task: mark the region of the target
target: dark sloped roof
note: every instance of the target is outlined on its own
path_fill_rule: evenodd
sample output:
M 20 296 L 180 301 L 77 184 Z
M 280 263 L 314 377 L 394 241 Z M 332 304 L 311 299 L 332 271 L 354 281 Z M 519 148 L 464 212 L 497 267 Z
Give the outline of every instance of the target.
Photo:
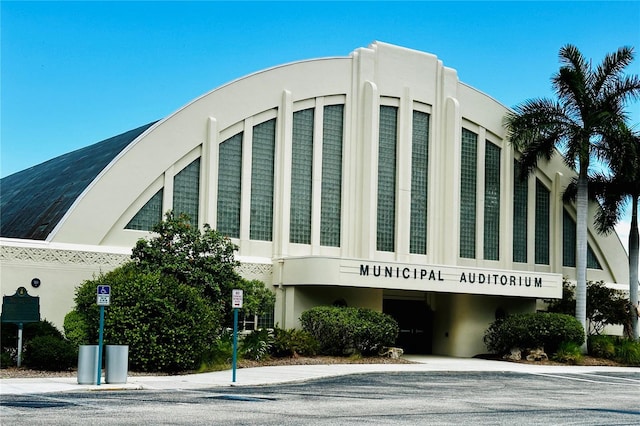
M 122 150 L 154 123 L 148 124 L 89 146 L 63 155 L 6 177 L 0 180 L 0 237 L 45 240 L 77 198 L 94 179 Z

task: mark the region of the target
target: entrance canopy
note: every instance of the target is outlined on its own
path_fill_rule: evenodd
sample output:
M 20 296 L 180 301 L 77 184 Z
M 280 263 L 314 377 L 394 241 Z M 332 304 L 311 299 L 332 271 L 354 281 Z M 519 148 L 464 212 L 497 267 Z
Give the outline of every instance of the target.
M 426 291 L 435 292 L 525 297 L 532 298 L 562 298 L 562 275 L 558 274 L 522 271 L 516 271 L 453 266 L 398 263 L 322 257 L 297 257 L 284 259 L 281 263 L 282 267 L 282 285 L 326 285 Z

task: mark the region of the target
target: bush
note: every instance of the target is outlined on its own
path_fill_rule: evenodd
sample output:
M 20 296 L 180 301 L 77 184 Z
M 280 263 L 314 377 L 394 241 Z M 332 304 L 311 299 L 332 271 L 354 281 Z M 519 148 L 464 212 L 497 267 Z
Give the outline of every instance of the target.
M 319 345 L 316 339 L 307 331 L 299 329 L 286 329 L 274 328 L 274 340 L 272 348 L 272 355 L 278 357 L 286 357 L 302 355 L 303 356 L 312 356 L 317 354 Z
M 13 358 L 9 352 L 9 351 L 3 349 L 0 353 L 0 368 L 3 369 L 15 365 Z
M 1 332 L 1 343 L 3 356 L 2 363 L 3 366 L 14 365 L 17 363 L 18 343 L 18 325 L 10 323 L 2 323 Z M 62 340 L 64 338 L 61 332 L 47 319 L 37 322 L 24 324 L 23 331 L 23 360 L 26 352 L 26 345 L 32 340 L 37 337 L 43 337 L 47 336 Z
M 199 369 L 198 372 L 217 371 L 224 370 L 230 368 L 233 354 L 233 334 L 231 330 L 226 329 L 216 338 L 211 346 L 204 356 Z
M 612 336 L 602 335 L 593 335 L 588 337 L 588 350 L 589 354 L 595 357 L 603 358 L 608 359 L 614 359 L 615 356 L 616 338 Z
M 579 364 L 583 357 L 582 350 L 580 345 L 574 342 L 562 342 L 557 351 L 553 354 L 552 359 L 559 362 L 570 364 Z
M 77 347 L 84 345 L 91 344 L 89 337 L 89 331 L 88 326 L 83 317 L 78 311 L 74 309 L 65 315 L 63 326 L 65 337 Z
M 489 350 L 496 353 L 507 353 L 513 348 L 527 349 L 544 348 L 547 353 L 555 353 L 563 342 L 572 342 L 580 345 L 584 342 L 585 336 L 581 325 L 574 317 L 565 314 L 547 313 L 529 313 L 525 314 L 516 314 L 493 322 L 485 333 L 484 342 Z
M 313 308 L 303 313 L 300 318 L 303 329 L 310 333 L 317 341 L 319 345 L 319 353 L 329 355 L 349 355 L 354 353 L 367 354 L 377 353 L 384 346 L 393 346 L 399 330 L 397 323 L 391 316 L 365 308 L 326 306 Z
M 175 278 L 156 272 L 144 272 L 129 263 L 97 278 L 83 283 L 76 293 L 76 309 L 87 326 L 90 341 L 98 341 L 99 311 L 95 303 L 96 285 L 111 285 L 111 304 L 105 311 L 104 344 L 129 345 L 129 366 L 134 371 L 153 371 L 174 372 L 194 369 L 199 367 L 211 343 L 215 340 L 219 324 L 218 310 L 203 296 L 201 291 L 189 285 L 178 282 Z
M 26 344 L 24 356 L 24 365 L 33 369 L 51 371 L 59 371 L 68 370 L 76 365 L 77 355 L 76 349 L 72 343 L 67 340 L 49 335 L 35 337 Z
M 262 329 L 260 330 L 255 330 L 243 336 L 239 344 L 239 355 L 241 358 L 258 361 L 268 358 L 273 342 L 273 337 L 268 329 Z
M 628 339 L 620 339 L 619 343 L 615 346 L 615 360 L 621 363 L 629 365 L 640 365 L 640 342 L 636 342 L 632 340 Z

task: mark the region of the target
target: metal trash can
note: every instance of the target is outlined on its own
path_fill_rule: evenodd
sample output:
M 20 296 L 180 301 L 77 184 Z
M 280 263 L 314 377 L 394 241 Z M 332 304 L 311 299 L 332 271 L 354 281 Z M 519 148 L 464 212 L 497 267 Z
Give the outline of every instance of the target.
M 127 382 L 128 368 L 128 345 L 106 345 L 105 366 L 105 382 L 108 384 L 123 384 Z
M 78 384 L 96 384 L 97 376 L 98 350 L 98 345 L 79 345 L 77 378 Z

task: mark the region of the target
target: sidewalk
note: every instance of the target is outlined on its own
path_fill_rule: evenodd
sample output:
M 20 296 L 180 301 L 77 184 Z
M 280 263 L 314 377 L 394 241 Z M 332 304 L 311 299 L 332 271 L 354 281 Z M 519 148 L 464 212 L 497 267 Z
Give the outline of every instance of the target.
M 577 374 L 599 372 L 631 372 L 640 373 L 640 368 L 634 367 L 582 366 L 558 366 L 525 364 L 469 358 L 456 358 L 433 356 L 403 356 L 414 364 L 336 364 L 314 365 L 273 366 L 236 369 L 236 382 L 232 383 L 232 370 L 207 373 L 171 376 L 129 376 L 125 384 L 78 385 L 76 377 L 5 379 L 0 379 L 0 396 L 12 394 L 35 394 L 55 392 L 88 391 L 200 389 L 212 387 L 268 385 L 352 374 L 384 372 L 430 372 L 483 371 L 516 372 L 534 374 L 553 374 L 570 373 Z

